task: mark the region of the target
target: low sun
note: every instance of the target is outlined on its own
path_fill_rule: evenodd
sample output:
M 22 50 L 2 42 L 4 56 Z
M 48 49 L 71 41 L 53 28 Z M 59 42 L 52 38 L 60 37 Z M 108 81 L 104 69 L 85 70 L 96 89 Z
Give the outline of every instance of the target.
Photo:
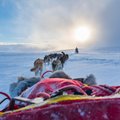
M 76 40 L 83 43 L 87 42 L 91 39 L 92 35 L 92 29 L 90 27 L 86 26 L 81 26 L 77 27 L 74 31 L 74 35 L 75 39 Z

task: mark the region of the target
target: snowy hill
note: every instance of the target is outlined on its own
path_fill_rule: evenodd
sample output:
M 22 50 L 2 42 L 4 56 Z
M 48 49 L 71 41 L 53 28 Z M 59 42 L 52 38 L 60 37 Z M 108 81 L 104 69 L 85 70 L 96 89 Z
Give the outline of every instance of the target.
M 109 52 L 116 53 L 120 53 L 120 47 L 102 47 L 98 49 L 94 49 L 97 51 L 102 52 L 108 52 L 111 53 Z
M 13 52 L 11 53 L 16 52 L 20 52 L 18 53 L 22 52 L 31 53 L 32 52 L 47 51 L 48 47 L 50 49 L 48 50 L 55 49 L 51 46 L 47 47 L 40 47 L 39 44 L 35 44 L 21 43 L 16 44 L 18 43 L 14 43 L 10 44 L 11 43 L 2 44 L 1 42 L 0 47 L 0 52 Z

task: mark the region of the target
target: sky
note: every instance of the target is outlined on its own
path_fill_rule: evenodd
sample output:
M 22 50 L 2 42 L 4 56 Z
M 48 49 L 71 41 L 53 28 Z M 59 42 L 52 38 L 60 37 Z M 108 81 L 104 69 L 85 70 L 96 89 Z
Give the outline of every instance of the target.
M 0 44 L 4 45 L 5 44 L 16 44 L 20 43 L 25 44 L 25 43 L 36 44 L 40 47 L 51 47 L 59 49 L 69 48 L 73 48 L 77 46 L 80 47 L 84 46 L 85 47 L 91 47 L 114 46 L 120 46 L 120 22 L 119 24 L 120 18 L 120 13 L 119 15 L 120 7 L 120 0 L 65 0 L 0 0 Z M 93 33 L 90 35 L 92 36 L 90 41 L 86 43 L 83 44 L 78 41 L 77 42 L 73 36 L 73 30 L 82 25 L 88 26 L 92 29 Z

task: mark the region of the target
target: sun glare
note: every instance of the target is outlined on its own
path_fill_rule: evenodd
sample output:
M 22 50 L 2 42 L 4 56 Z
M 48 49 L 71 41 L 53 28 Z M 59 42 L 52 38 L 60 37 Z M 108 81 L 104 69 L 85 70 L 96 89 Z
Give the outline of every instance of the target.
M 90 27 L 86 26 L 81 26 L 77 27 L 74 31 L 74 35 L 75 39 L 76 40 L 83 43 L 87 42 L 91 39 L 92 35 L 92 29 Z

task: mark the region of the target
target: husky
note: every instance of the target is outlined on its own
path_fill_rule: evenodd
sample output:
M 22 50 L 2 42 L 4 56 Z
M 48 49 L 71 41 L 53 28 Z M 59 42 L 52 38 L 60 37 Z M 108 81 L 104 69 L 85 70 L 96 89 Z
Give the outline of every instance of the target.
M 49 65 L 51 61 L 51 59 L 49 55 L 45 55 L 44 58 L 44 63 Z
M 58 58 L 61 62 L 63 67 L 64 67 L 64 63 L 69 59 L 69 55 L 64 53 L 65 52 L 62 52 L 62 56 Z
M 58 59 L 56 61 L 55 59 L 52 63 L 52 69 L 53 71 L 62 70 L 63 68 L 61 61 Z
M 35 76 L 40 75 L 41 76 L 43 70 L 43 66 L 44 62 L 43 59 L 38 58 L 38 60 L 37 58 L 34 62 L 34 67 L 30 69 L 31 72 L 35 72 Z

